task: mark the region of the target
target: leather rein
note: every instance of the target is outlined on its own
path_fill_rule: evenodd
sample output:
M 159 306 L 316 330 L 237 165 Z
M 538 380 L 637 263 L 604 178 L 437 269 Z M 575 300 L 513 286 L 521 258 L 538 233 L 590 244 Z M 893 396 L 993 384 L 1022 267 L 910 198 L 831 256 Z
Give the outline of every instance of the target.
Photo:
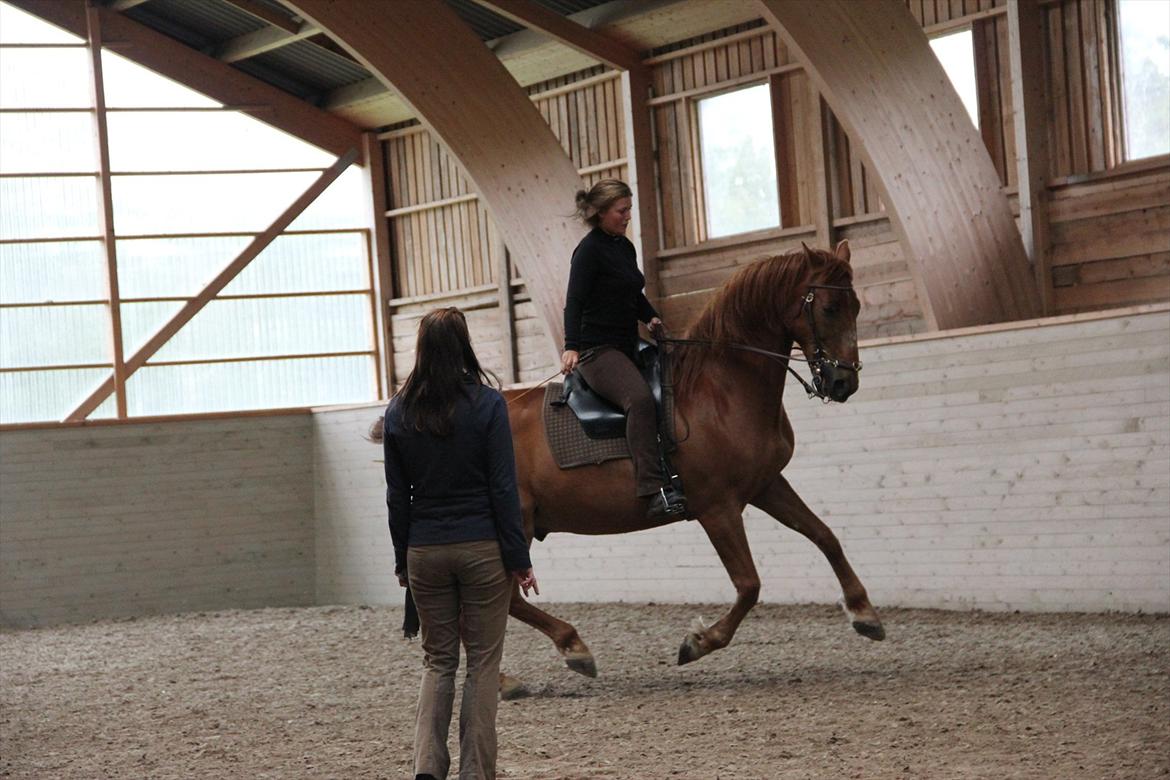
M 812 304 L 815 298 L 815 290 L 820 289 L 843 291 L 852 291 L 853 287 L 836 285 L 810 284 L 808 291 L 802 301 L 802 312 L 806 317 L 812 337 L 813 352 L 811 356 L 796 358 L 785 354 L 748 345 L 729 342 L 719 342 L 711 340 L 663 338 L 657 339 L 658 343 L 691 346 L 721 347 L 758 354 L 784 362 L 785 369 L 797 379 L 811 398 L 818 397 L 826 404 L 832 400 L 822 391 L 823 381 L 823 373 L 826 366 L 858 372 L 862 369 L 862 363 L 838 360 L 829 356 L 821 345 Z M 807 381 L 789 365 L 794 360 L 808 364 L 813 377 L 812 384 Z

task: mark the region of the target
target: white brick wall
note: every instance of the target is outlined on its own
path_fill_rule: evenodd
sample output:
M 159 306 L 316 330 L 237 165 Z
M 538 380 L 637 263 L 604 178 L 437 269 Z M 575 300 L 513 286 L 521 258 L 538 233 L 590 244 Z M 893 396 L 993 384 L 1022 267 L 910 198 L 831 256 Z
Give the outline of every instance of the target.
M 934 338 L 896 339 L 863 348 L 862 390 L 845 405 L 822 406 L 790 388 L 786 402 L 797 436 L 797 453 L 786 474 L 799 493 L 835 530 L 876 605 L 1000 609 L 1170 611 L 1170 312 L 1158 311 L 1104 319 L 1069 318 L 1044 324 Z M 317 414 L 317 595 L 320 602 L 398 602 L 383 501 L 378 449 L 359 440 L 376 408 Z M 686 523 L 619 537 L 553 536 L 533 546 L 545 601 L 729 601 L 734 591 L 698 523 Z M 749 508 L 746 522 L 766 601 L 831 602 L 839 596 L 837 584 L 826 562 L 812 544 L 759 511 Z
M 862 390 L 845 405 L 821 406 L 791 391 L 787 403 L 797 435 L 797 453 L 786 474 L 801 495 L 835 529 L 876 604 L 989 609 L 1170 611 L 1170 310 L 1106 318 L 1080 318 L 1012 329 L 890 341 L 863 348 Z M 0 432 L 0 625 L 28 625 L 172 611 L 318 603 L 400 603 L 386 521 L 380 449 L 362 438 L 380 410 L 372 406 L 298 415 Z M 545 601 L 622 601 L 727 602 L 733 589 L 698 524 L 686 523 L 620 537 L 552 536 L 533 547 Z M 745 520 L 768 602 L 832 602 L 839 592 L 828 565 L 810 543 L 754 509 Z
M 56 429 L 12 430 L 0 433 L 0 625 L 34 625 L 166 612 L 312 603 L 313 551 L 311 417 L 296 415 Z

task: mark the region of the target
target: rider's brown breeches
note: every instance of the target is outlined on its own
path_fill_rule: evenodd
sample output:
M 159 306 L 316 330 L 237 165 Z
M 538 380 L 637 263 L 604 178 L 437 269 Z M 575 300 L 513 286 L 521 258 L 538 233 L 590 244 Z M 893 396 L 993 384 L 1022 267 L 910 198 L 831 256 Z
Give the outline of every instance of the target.
M 632 361 L 620 350 L 610 347 L 600 347 L 582 352 L 578 367 L 587 384 L 598 394 L 625 411 L 627 418 L 627 443 L 632 456 L 635 475 L 636 493 L 639 497 L 655 494 L 667 481 L 660 466 L 657 439 L 657 427 L 655 403 L 649 387 Z

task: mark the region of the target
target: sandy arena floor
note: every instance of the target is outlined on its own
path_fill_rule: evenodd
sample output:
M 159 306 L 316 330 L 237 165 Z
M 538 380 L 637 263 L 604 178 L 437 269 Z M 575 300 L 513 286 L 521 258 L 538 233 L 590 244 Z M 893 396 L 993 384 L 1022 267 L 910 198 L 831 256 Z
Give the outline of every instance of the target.
M 545 638 L 512 622 L 504 667 L 530 684 L 530 698 L 500 704 L 501 778 L 1134 778 L 1170 777 L 1170 618 L 1100 615 L 1000 615 L 885 609 L 888 641 L 878 644 L 855 635 L 834 607 L 757 606 L 730 647 L 683 668 L 674 665 L 678 645 L 696 613 L 715 618 L 722 606 L 556 605 L 553 612 L 574 622 L 597 658 L 601 676 L 594 681 L 567 671 Z M 0 634 L 0 776 L 15 778 L 407 778 L 420 649 L 399 639 L 400 609 L 334 607 L 193 614 Z

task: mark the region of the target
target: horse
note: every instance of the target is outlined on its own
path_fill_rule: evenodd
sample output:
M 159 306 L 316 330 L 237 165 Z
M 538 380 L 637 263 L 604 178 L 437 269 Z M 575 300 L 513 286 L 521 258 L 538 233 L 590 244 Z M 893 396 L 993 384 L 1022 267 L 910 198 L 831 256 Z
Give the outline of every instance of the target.
M 781 400 L 794 345 L 800 348 L 813 373 L 816 392 L 828 400 L 844 403 L 858 388 L 859 361 L 855 322 L 861 305 L 852 286 L 849 243 L 841 241 L 832 252 L 807 248 L 761 259 L 739 270 L 714 294 L 684 337 L 666 347 L 672 352 L 676 427 L 682 432 L 672 459 L 687 493 L 688 514 L 702 526 L 735 587 L 736 599 L 728 611 L 709 627 L 696 620 L 679 647 L 677 664 L 686 664 L 727 646 L 759 596 L 761 583 L 749 549 L 742 514 L 749 503 L 811 540 L 824 554 L 837 577 L 843 594 L 840 604 L 856 633 L 876 641 L 886 637 L 882 623 L 835 535 L 801 499 L 781 473 L 794 454 L 795 435 Z M 682 521 L 683 517 L 648 518 L 646 499 L 634 497 L 632 462 L 626 459 L 564 470 L 557 466 L 547 443 L 542 423 L 543 394 L 509 389 L 508 399 L 525 533 L 530 543 L 551 533 L 620 534 Z M 548 636 L 571 670 L 595 678 L 596 660 L 574 627 L 526 601 L 514 587 L 508 614 Z M 380 421 L 371 430 L 380 434 Z

